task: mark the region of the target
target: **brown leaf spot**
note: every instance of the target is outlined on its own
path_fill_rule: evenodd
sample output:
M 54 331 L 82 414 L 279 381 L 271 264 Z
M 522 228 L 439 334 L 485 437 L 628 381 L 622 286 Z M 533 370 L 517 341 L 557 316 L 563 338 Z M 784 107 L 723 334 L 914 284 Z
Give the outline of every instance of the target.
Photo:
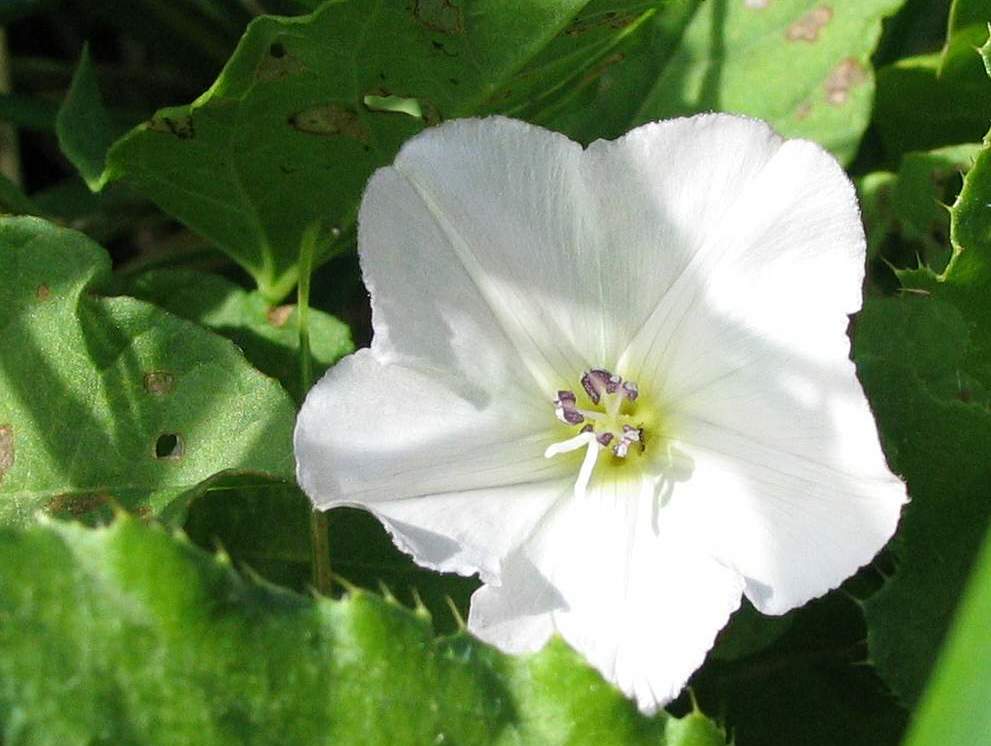
M 5 475 L 13 465 L 15 457 L 13 428 L 10 424 L 0 426 L 0 484 Z
M 175 377 L 172 373 L 165 371 L 150 371 L 144 375 L 143 384 L 146 391 L 150 394 L 160 396 L 172 393 L 175 387 Z
M 292 314 L 295 309 L 295 305 L 287 304 L 270 308 L 266 315 L 269 324 L 276 328 L 280 328 L 284 326 Z
M 192 115 L 171 116 L 157 115 L 146 124 L 149 131 L 170 134 L 180 139 L 192 139 L 195 135 L 195 130 Z
M 298 131 L 309 134 L 324 136 L 342 136 L 352 138 L 366 143 L 369 138 L 369 133 L 366 125 L 355 112 L 335 104 L 328 104 L 311 107 L 298 112 L 289 118 L 289 124 Z
M 112 498 L 108 493 L 94 493 L 81 495 L 64 494 L 55 496 L 45 505 L 44 510 L 51 514 L 66 514 L 74 516 L 81 516 L 96 510 L 110 502 Z
M 826 95 L 826 101 L 833 106 L 842 106 L 848 99 L 850 90 L 867 80 L 867 74 L 862 64 L 856 58 L 847 58 L 839 63 L 831 72 L 824 83 Z
M 807 101 L 802 103 L 796 108 L 795 115 L 796 121 L 803 121 L 808 117 L 812 109 L 812 104 Z
M 36 298 L 40 301 L 45 302 L 51 295 L 51 290 L 46 284 L 42 284 L 37 287 L 36 292 Z
M 413 7 L 413 14 L 416 21 L 429 30 L 447 34 L 464 34 L 464 22 L 462 9 L 455 0 L 414 0 Z
M 834 14 L 831 7 L 823 5 L 809 11 L 799 19 L 789 26 L 786 33 L 787 40 L 792 42 L 803 41 L 812 43 L 817 40 L 820 30 L 828 24 Z

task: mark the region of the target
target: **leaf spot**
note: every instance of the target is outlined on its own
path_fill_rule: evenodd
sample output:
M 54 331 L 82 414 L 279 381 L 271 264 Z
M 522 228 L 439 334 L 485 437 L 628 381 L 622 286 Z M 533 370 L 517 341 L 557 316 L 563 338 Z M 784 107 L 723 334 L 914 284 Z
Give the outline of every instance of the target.
M 416 21 L 429 30 L 447 34 L 464 34 L 464 24 L 462 8 L 453 0 L 415 0 L 413 6 L 413 15 Z
M 49 287 L 45 284 L 40 284 L 36 290 L 36 296 L 37 300 L 43 302 L 49 299 L 51 295 L 51 291 Z
M 335 104 L 329 104 L 311 107 L 298 112 L 289 118 L 289 124 L 298 131 L 309 134 L 324 136 L 344 136 L 364 142 L 368 141 L 369 133 L 366 125 L 355 112 Z
M 292 314 L 295 309 L 295 305 L 289 304 L 274 307 L 268 310 L 266 317 L 269 324 L 276 328 L 280 328 L 284 326 Z
M 848 100 L 851 89 L 867 81 L 867 74 L 862 64 L 856 59 L 851 57 L 842 61 L 832 70 L 824 83 L 827 102 L 834 106 L 841 106 Z
M 294 55 L 289 52 L 284 43 L 276 41 L 269 46 L 268 54 L 261 58 L 255 71 L 255 78 L 262 81 L 270 81 L 283 80 L 293 75 L 297 75 L 306 71 L 306 66 Z
M 172 373 L 165 371 L 150 371 L 144 375 L 143 384 L 146 391 L 150 394 L 160 396 L 172 393 L 175 387 L 175 377 Z
M 195 135 L 195 131 L 192 115 L 175 116 L 175 117 L 161 115 L 157 115 L 148 122 L 147 127 L 148 131 L 158 132 L 172 135 L 180 139 L 192 139 Z
M 13 465 L 15 457 L 13 427 L 8 424 L 0 426 L 0 484 L 5 475 Z
M 155 458 L 161 460 L 177 460 L 182 458 L 184 454 L 184 445 L 181 436 L 177 433 L 163 433 L 157 440 L 155 444 Z
M 45 506 L 45 511 L 51 514 L 66 514 L 74 516 L 82 516 L 100 508 L 112 500 L 111 495 L 104 493 L 96 493 L 92 494 L 80 495 L 64 494 L 54 496 Z
M 786 32 L 786 39 L 791 42 L 804 41 L 812 43 L 817 40 L 820 30 L 828 24 L 834 13 L 831 7 L 823 5 L 809 11 L 799 19 L 790 25 Z

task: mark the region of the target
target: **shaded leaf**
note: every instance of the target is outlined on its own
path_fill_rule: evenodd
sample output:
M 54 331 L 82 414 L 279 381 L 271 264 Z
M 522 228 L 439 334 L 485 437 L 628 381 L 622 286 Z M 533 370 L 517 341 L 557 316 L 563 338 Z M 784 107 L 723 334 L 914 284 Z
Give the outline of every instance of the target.
M 987 22 L 991 20 L 986 3 L 981 2 L 986 21 L 981 25 L 960 22 L 966 14 L 959 9 L 965 4 L 956 3 L 954 7 L 956 22 L 952 16 L 944 51 L 905 58 L 878 70 L 878 86 L 874 117 L 886 151 L 891 159 L 911 150 L 926 150 L 949 144 L 978 141 L 985 132 L 991 119 L 991 85 L 977 47 L 988 39 Z
M 896 704 L 870 666 L 863 664 L 866 656 L 864 621 L 859 606 L 842 592 L 831 593 L 779 618 L 787 627 L 775 641 L 736 659 L 713 658 L 689 681 L 704 709 L 719 713 L 739 746 L 781 746 L 786 743 L 807 746 L 892 746 L 899 744 L 908 714 Z
M 854 349 L 860 376 L 873 407 L 892 468 L 906 479 L 911 502 L 906 506 L 892 549 L 896 562 L 894 575 L 865 604 L 871 658 L 881 676 L 905 704 L 914 704 L 925 684 L 991 515 L 991 414 L 987 388 L 966 362 L 975 350 L 967 319 L 951 304 L 926 295 L 868 301 L 858 318 Z
M 972 167 L 980 149 L 979 144 L 964 144 L 927 151 L 909 153 L 904 156 L 897 172 L 872 172 L 858 181 L 858 190 L 867 231 L 869 255 L 875 256 L 881 253 L 883 245 L 897 242 L 897 251 L 884 252 L 886 258 L 897 264 L 922 262 L 927 266 L 941 271 L 950 259 L 949 243 L 950 215 L 946 206 L 955 200 L 962 182 L 962 175 Z
M 325 3 L 311 16 L 296 18 L 259 17 L 252 23 L 215 84 L 192 105 L 163 110 L 113 145 L 97 185 L 125 178 L 165 210 L 220 246 L 254 276 L 264 297 L 278 303 L 296 284 L 298 248 L 303 230 L 317 219 L 343 231 L 353 220 L 364 183 L 375 168 L 391 161 L 401 143 L 431 122 L 473 113 L 498 85 L 550 42 L 589 0 L 558 0 L 540 3 L 475 0 L 468 5 L 442 0 L 418 0 L 412 3 L 354 1 Z M 372 102 L 391 97 L 415 100 L 422 114 L 418 118 Z M 334 233 L 329 230 L 322 256 L 331 252 Z

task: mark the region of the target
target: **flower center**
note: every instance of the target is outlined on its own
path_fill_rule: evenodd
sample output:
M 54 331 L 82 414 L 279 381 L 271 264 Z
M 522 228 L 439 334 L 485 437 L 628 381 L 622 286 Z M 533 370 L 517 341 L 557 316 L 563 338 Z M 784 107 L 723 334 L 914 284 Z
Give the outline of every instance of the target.
M 579 399 L 574 390 L 560 390 L 554 404 L 555 414 L 561 422 L 579 429 L 573 437 L 552 445 L 545 450 L 545 458 L 585 448 L 586 452 L 575 487 L 576 496 L 584 495 L 600 453 L 608 449 L 614 459 L 622 463 L 632 454 L 645 452 L 646 444 L 643 422 L 637 417 L 636 404 L 640 394 L 637 384 L 603 369 L 593 369 L 584 373 L 580 380 L 581 387 L 591 406 L 579 408 Z

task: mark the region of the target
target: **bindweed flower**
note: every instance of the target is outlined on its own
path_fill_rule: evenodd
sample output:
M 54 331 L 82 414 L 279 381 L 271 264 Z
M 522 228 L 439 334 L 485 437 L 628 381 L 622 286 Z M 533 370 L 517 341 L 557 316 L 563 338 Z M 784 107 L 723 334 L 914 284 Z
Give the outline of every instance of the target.
M 299 481 L 317 507 L 362 506 L 381 519 L 399 546 L 424 567 L 480 576 L 483 584 L 472 597 L 468 628 L 506 651 L 532 651 L 557 632 L 648 712 L 676 697 L 744 595 L 762 612 L 778 615 L 834 588 L 872 558 L 894 532 L 906 489 L 886 466 L 873 419 L 849 358 L 848 315 L 860 309 L 866 247 L 853 187 L 833 158 L 809 141 L 784 141 L 762 122 L 725 115 L 703 115 L 645 125 L 612 142 L 597 141 L 586 149 L 560 135 L 504 118 L 454 121 L 426 131 L 406 144 L 393 164 L 372 176 L 360 210 L 358 243 L 364 278 L 372 297 L 374 337 L 371 347 L 344 359 L 312 389 L 300 413 L 295 438 Z

